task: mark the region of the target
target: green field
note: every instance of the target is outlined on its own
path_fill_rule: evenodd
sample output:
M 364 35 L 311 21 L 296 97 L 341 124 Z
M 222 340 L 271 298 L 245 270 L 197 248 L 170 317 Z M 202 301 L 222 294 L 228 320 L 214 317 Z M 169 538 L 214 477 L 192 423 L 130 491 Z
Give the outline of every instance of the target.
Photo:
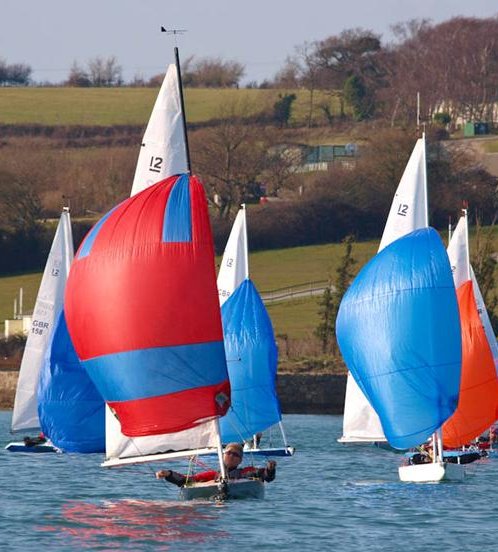
M 261 293 L 277 290 L 282 288 L 326 280 L 331 276 L 335 278 L 335 272 L 345 247 L 341 244 L 325 244 L 321 245 L 262 251 L 250 254 L 249 264 L 252 279 Z M 318 314 L 317 297 L 312 298 L 303 298 L 269 305 L 268 310 L 273 322 L 276 334 L 286 334 L 290 337 L 301 338 L 310 334 L 318 323 Z M 12 316 L 14 299 L 18 294 L 20 286 L 24 291 L 24 311 L 32 311 L 42 273 L 33 273 L 0 278 L 0 329 L 3 329 L 3 320 Z M 358 269 L 374 255 L 378 246 L 378 241 L 356 242 L 353 247 L 353 256 L 357 261 Z M 471 251 L 475 248 L 475 233 L 471 231 Z M 495 230 L 494 235 L 494 247 L 496 250 L 498 236 Z M 216 261 L 218 266 L 222 258 L 218 257 Z
M 261 292 L 269 291 L 284 287 L 328 279 L 328 274 L 336 268 L 338 260 L 343 253 L 343 245 L 328 244 L 316 246 L 301 247 L 270 251 L 257 252 L 250 255 L 250 264 L 251 276 L 255 284 Z M 287 334 L 292 337 L 303 337 L 316 326 L 317 314 L 316 298 L 311 298 L 270 305 L 269 309 L 275 328 L 276 333 Z M 0 321 L 3 329 L 3 320 L 12 316 L 14 299 L 18 294 L 19 288 L 23 287 L 25 311 L 32 311 L 42 274 L 34 273 L 0 278 Z M 363 242 L 354 245 L 354 255 L 362 264 L 375 252 L 376 242 Z M 217 263 L 222 259 L 218 258 Z
M 94 125 L 101 126 L 124 125 L 145 125 L 148 120 L 158 92 L 157 88 L 21 88 L 0 88 L 0 123 L 10 124 L 73 125 Z M 218 118 L 233 111 L 244 116 L 270 111 L 279 94 L 288 92 L 279 90 L 241 89 L 186 89 L 185 96 L 187 120 L 192 123 L 202 122 Z M 309 103 L 309 93 L 304 90 L 294 90 L 297 99 L 293 107 L 294 122 L 303 122 L 308 115 Z M 317 121 L 323 118 L 319 104 L 328 104 L 333 112 L 338 113 L 338 103 L 337 98 L 315 91 L 313 118 Z
M 483 143 L 483 147 L 486 153 L 498 153 L 498 140 L 490 140 Z

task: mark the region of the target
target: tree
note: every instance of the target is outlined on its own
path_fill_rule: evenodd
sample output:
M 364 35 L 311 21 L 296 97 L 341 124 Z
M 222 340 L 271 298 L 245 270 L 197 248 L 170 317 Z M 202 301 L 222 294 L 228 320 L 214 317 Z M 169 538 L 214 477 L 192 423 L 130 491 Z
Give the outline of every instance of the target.
M 107 86 L 120 86 L 122 83 L 122 69 L 114 55 L 106 59 L 99 57 L 94 58 L 88 62 L 88 74 L 92 86 L 98 87 Z
M 346 80 L 353 76 L 360 78 L 366 95 L 373 107 L 375 100 L 374 90 L 381 85 L 383 73 L 377 59 L 382 50 L 379 36 L 368 30 L 359 28 L 345 30 L 339 35 L 331 36 L 323 40 L 304 44 L 296 48 L 296 55 L 291 60 L 298 69 L 299 83 L 310 91 L 308 126 L 311 126 L 312 120 L 314 90 L 319 88 L 337 95 L 337 90 L 341 91 L 339 98 L 341 107 L 341 117 L 345 115 L 342 94 Z M 332 119 L 330 108 L 321 106 L 330 123 Z
M 357 121 L 363 120 L 371 116 L 373 111 L 373 101 L 365 86 L 361 77 L 352 74 L 346 81 L 344 85 L 344 99 L 351 106 L 353 113 L 353 118 Z
M 273 135 L 269 130 L 253 125 L 246 124 L 245 119 L 255 108 L 246 102 L 232 102 L 223 107 L 219 114 L 219 124 L 208 129 L 198 131 L 191 135 L 190 143 L 192 152 L 192 161 L 196 171 L 201 177 L 207 188 L 209 200 L 221 219 L 229 218 L 241 203 L 257 199 L 260 195 L 260 184 L 267 168 L 271 163 L 268 153 L 273 145 Z
M 426 20 L 416 20 L 394 27 L 396 42 L 390 46 L 381 64 L 385 73 L 385 86 L 380 92 L 382 101 L 393 120 L 414 121 L 416 93 L 420 92 L 423 104 L 423 117 L 431 121 L 435 113 L 443 110 L 449 114 L 453 123 L 460 118 L 467 120 L 493 120 L 498 94 L 496 84 L 498 77 L 498 17 L 484 19 L 456 17 L 437 25 L 432 25 Z
M 185 87 L 197 87 L 220 88 L 239 87 L 240 80 L 244 74 L 245 70 L 243 65 L 235 61 L 224 61 L 220 58 L 204 58 L 196 61 L 193 56 L 185 61 L 182 66 L 182 80 Z
M 494 220 L 492 225 L 484 232 L 478 218 L 476 220 L 476 246 L 473 252 L 471 262 L 482 294 L 483 300 L 487 308 L 488 313 L 493 329 L 495 335 L 498 335 L 498 317 L 496 311 L 498 304 L 498 298 L 495 289 L 495 271 L 497 262 L 493 255 L 494 251 L 493 238 L 495 227 Z
M 76 61 L 74 61 L 71 67 L 69 75 L 67 81 L 65 82 L 66 86 L 83 87 L 90 87 L 91 83 L 88 73 L 84 69 L 80 67 Z
M 32 68 L 28 65 L 19 63 L 8 65 L 5 60 L 0 58 L 0 85 L 4 84 L 11 85 L 28 85 L 30 80 L 30 76 L 32 72 Z
M 29 65 L 19 63 L 8 66 L 7 71 L 7 81 L 15 85 L 28 85 L 30 80 L 32 69 Z
M 296 99 L 296 94 L 279 94 L 279 100 L 274 104 L 273 109 L 273 117 L 280 127 L 288 126 L 291 115 L 292 108 L 292 104 Z
M 337 357 L 339 352 L 335 335 L 335 328 L 336 320 L 340 304 L 343 296 L 350 284 L 354 276 L 353 268 L 357 261 L 352 257 L 352 252 L 354 240 L 353 236 L 349 235 L 342 241 L 345 245 L 345 251 L 336 270 L 336 276 L 334 284 L 330 281 L 323 295 L 319 301 L 320 308 L 319 310 L 320 322 L 315 331 L 315 335 L 320 339 L 323 354 L 330 352 L 333 357 Z
M 292 88 L 298 88 L 300 83 L 299 76 L 300 68 L 298 64 L 292 58 L 288 58 L 283 68 L 277 72 L 271 84 L 272 88 Z

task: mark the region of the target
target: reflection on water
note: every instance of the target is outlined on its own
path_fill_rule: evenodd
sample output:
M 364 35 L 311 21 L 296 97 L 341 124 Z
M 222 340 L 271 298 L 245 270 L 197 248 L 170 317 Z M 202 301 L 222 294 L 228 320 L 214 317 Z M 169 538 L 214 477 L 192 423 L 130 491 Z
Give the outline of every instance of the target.
M 168 550 L 168 543 L 179 542 L 201 543 L 213 539 L 225 538 L 229 534 L 214 527 L 221 511 L 213 503 L 201 502 L 183 503 L 175 502 L 130 500 L 124 499 L 96 504 L 87 502 L 72 501 L 63 505 L 61 511 L 61 518 L 55 524 L 39 526 L 37 530 L 56 533 L 58 537 L 65 541 L 70 537 L 72 546 L 80 548 L 90 548 L 101 546 L 105 540 L 108 548 L 123 549 L 123 543 L 128 542 L 131 548 L 139 542 L 154 544 L 154 549 Z

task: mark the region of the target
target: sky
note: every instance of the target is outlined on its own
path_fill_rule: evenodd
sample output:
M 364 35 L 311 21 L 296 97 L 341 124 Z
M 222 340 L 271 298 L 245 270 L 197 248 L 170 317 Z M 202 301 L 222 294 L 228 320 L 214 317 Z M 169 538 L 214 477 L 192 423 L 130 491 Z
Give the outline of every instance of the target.
M 284 66 L 286 58 L 293 54 L 296 46 L 335 35 L 346 29 L 359 27 L 379 33 L 386 43 L 392 38 L 390 31 L 391 25 L 413 19 L 427 18 L 438 23 L 456 16 L 492 17 L 498 15 L 498 3 L 494 0 L 309 0 L 303 2 L 274 0 L 124 0 L 0 0 L 0 57 L 8 63 L 26 63 L 33 68 L 32 78 L 36 81 L 60 82 L 66 79 L 74 60 L 84 67 L 93 58 L 115 56 L 122 68 L 125 82 L 138 76 L 147 79 L 164 71 L 167 64 L 173 62 L 174 37 L 160 33 L 161 24 L 168 29 L 187 29 L 186 33 L 176 38 L 181 57 L 217 57 L 242 63 L 247 71 L 241 82 L 269 80 Z

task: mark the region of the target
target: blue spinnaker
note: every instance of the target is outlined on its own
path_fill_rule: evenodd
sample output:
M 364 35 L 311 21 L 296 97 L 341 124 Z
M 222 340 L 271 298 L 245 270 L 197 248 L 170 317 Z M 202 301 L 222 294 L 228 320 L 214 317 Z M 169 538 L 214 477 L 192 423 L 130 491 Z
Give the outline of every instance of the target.
M 57 321 L 48 353 L 41 371 L 38 390 L 38 412 L 42 430 L 56 446 L 67 452 L 93 453 L 92 452 L 105 452 L 105 403 L 78 359 L 69 336 L 63 310 Z
M 461 337 L 458 307 L 448 256 L 437 232 L 430 227 L 415 231 L 393 242 L 379 253 L 361 270 L 342 300 L 336 323 L 337 338 L 343 358 L 356 381 L 379 416 L 385 435 L 392 446 L 399 449 L 409 448 L 423 443 L 456 409 L 459 391 L 461 364 Z
M 221 308 L 224 333 L 224 339 L 230 383 L 232 391 L 232 405 L 227 414 L 220 419 L 221 436 L 224 443 L 250 438 L 254 435 L 281 421 L 280 407 L 276 392 L 277 350 L 271 321 L 260 297 L 252 281 L 246 278 Z

